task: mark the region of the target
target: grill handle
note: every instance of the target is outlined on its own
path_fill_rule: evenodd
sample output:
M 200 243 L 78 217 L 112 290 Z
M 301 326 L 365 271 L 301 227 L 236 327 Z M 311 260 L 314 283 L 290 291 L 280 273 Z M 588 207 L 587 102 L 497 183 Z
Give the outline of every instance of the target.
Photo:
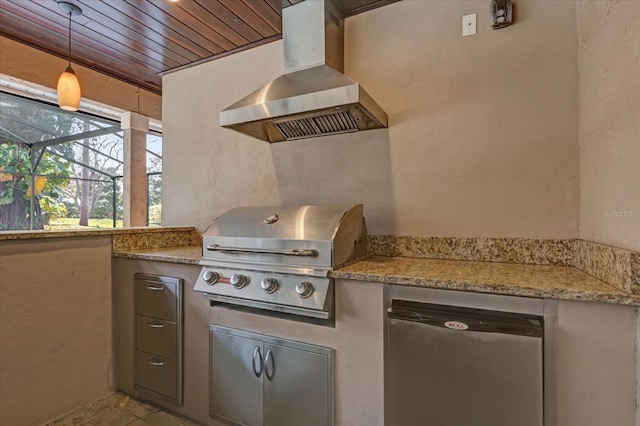
M 252 248 L 230 247 L 218 246 L 220 245 L 207 245 L 206 250 L 227 253 L 245 253 L 266 254 L 270 254 L 290 256 L 313 257 L 318 257 L 318 251 L 311 249 L 266 249 Z

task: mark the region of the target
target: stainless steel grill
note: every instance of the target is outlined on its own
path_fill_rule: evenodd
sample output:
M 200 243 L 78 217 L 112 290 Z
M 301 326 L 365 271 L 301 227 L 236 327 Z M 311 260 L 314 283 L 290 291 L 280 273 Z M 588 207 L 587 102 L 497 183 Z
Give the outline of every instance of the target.
M 332 318 L 333 312 L 333 281 L 328 275 L 332 269 L 350 263 L 366 256 L 367 246 L 367 234 L 362 205 L 348 206 L 242 207 L 230 210 L 216 219 L 203 234 L 203 255 L 200 263 L 204 265 L 193 290 L 205 293 L 208 298 L 214 302 L 246 306 L 324 319 Z

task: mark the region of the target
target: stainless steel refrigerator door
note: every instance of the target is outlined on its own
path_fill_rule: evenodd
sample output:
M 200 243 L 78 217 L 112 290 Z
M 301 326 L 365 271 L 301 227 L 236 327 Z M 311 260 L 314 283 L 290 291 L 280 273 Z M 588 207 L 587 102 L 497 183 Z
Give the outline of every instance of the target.
M 541 337 L 451 329 L 400 319 L 388 318 L 387 374 L 386 417 L 388 425 L 417 426 L 539 426 L 543 425 L 543 342 Z

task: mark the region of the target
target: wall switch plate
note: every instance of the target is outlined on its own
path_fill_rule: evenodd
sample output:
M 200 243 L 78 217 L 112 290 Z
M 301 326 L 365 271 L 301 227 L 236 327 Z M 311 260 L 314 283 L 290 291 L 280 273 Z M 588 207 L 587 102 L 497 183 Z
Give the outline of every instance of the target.
M 462 33 L 463 37 L 476 34 L 476 29 L 477 15 L 475 12 L 474 14 L 464 15 L 462 21 Z

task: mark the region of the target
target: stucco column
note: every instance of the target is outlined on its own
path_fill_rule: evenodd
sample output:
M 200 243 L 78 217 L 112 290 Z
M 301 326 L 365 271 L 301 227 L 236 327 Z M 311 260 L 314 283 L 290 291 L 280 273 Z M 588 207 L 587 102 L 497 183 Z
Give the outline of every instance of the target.
M 147 135 L 149 128 L 149 118 L 134 112 L 126 112 L 121 115 L 121 127 L 124 133 L 123 198 L 123 227 L 146 226 L 147 189 L 146 176 L 146 151 Z

